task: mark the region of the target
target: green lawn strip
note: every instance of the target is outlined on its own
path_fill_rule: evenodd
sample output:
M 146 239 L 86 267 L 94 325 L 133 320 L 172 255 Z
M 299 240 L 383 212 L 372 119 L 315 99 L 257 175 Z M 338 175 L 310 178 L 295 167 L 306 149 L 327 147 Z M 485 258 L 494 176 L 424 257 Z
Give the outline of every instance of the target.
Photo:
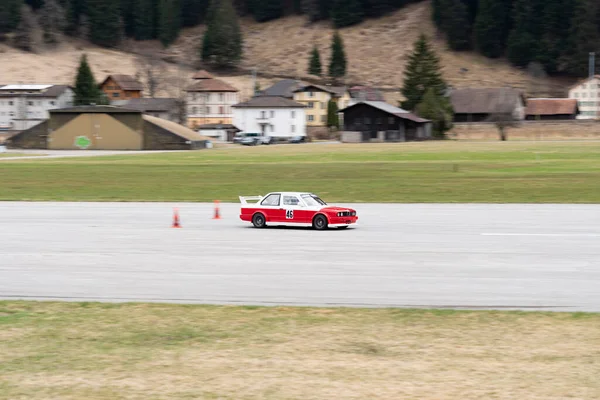
M 590 398 L 591 393 L 600 393 L 597 366 L 600 361 L 600 314 L 437 310 L 206 306 L 184 305 L 73 303 L 4 301 L 0 305 L 0 399 L 89 398 L 134 398 L 178 399 L 211 397 L 230 399 L 248 398 L 289 399 L 324 398 L 336 391 L 343 398 L 366 398 L 377 390 L 378 398 L 477 398 Z
M 6 161 L 0 166 L 0 200 L 131 201 L 238 201 L 238 195 L 250 195 L 282 190 L 316 192 L 329 202 L 406 202 L 577 203 L 600 203 L 600 144 L 530 144 L 503 146 L 476 146 L 469 144 L 457 148 L 456 143 L 422 143 L 418 146 L 324 145 L 286 146 L 160 154 L 38 160 Z

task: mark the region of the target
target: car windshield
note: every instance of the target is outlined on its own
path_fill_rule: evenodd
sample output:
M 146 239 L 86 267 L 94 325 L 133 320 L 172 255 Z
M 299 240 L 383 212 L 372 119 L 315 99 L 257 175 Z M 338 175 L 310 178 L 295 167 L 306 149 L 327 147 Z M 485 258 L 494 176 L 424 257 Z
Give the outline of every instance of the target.
M 314 206 L 327 205 L 324 201 L 317 196 L 313 195 L 305 194 L 306 195 L 302 195 L 302 197 L 306 204 L 310 207 L 310 206 Z

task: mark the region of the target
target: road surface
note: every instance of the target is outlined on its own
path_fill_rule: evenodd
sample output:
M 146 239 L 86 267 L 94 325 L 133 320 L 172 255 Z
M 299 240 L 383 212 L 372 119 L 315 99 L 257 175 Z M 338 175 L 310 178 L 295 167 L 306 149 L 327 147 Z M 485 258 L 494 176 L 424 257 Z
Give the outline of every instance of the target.
M 360 215 L 359 225 L 348 230 L 319 232 L 304 228 L 256 230 L 238 219 L 239 204 L 221 204 L 221 219 L 213 221 L 213 204 L 141 203 L 46 203 L 0 202 L 0 299 L 49 299 L 101 301 L 146 301 L 221 304 L 432 307 L 511 309 L 570 311 L 600 311 L 600 205 L 467 205 L 461 204 L 395 205 L 354 204 Z M 179 207 L 182 229 L 171 229 L 173 207 Z

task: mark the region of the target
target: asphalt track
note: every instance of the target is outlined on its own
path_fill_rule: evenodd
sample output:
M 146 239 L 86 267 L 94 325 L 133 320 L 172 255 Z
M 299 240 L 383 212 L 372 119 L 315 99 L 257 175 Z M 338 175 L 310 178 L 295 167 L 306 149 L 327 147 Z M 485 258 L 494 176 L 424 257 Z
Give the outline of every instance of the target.
M 137 203 L 40 203 L 0 202 L 0 298 L 9 299 L 116 301 L 139 301 L 218 304 L 431 307 L 579 311 L 600 311 L 600 205 L 466 205 L 462 204 L 400 205 L 355 204 L 360 216 L 359 224 L 351 229 L 319 232 L 308 229 L 272 228 L 258 231 L 238 219 L 239 204 L 221 204 L 221 219 L 213 221 L 213 204 Z M 182 229 L 171 229 L 173 207 L 179 207 Z

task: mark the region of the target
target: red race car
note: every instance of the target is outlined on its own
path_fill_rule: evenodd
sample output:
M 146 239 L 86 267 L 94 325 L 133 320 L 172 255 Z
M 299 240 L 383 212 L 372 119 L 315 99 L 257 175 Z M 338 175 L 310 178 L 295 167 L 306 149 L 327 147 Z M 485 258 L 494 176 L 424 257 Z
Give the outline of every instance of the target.
M 242 204 L 240 216 L 241 220 L 252 223 L 256 228 L 263 228 L 268 225 L 308 226 L 318 230 L 323 230 L 330 227 L 345 228 L 359 220 L 355 209 L 329 206 L 321 199 L 312 193 L 294 192 L 273 192 L 263 196 L 238 196 Z M 253 200 L 257 202 L 252 204 L 247 202 Z

